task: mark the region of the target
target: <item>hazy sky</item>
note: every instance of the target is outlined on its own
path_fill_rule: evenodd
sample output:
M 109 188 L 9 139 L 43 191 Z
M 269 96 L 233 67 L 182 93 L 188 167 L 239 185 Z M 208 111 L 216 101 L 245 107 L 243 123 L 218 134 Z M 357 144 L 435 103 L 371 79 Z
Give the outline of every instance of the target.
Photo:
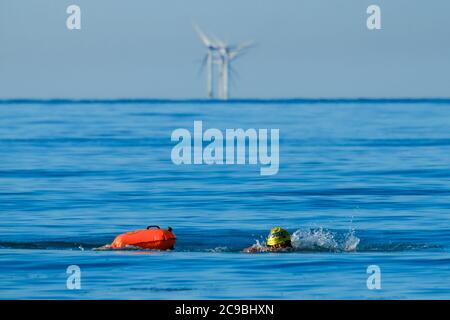
M 190 23 L 195 20 L 200 26 L 231 43 L 253 40 L 259 45 L 233 64 L 237 72 L 230 92 L 233 97 L 437 97 L 450 96 L 450 1 L 446 0 L 326 0 L 77 0 L 0 0 L 0 98 L 106 98 L 129 97 L 168 98 L 201 98 L 205 96 L 205 74 L 199 75 L 199 67 L 204 50 Z M 379 4 L 382 10 L 382 31 L 369 31 L 366 27 L 366 8 L 371 4 Z M 82 12 L 82 31 L 69 31 L 66 27 L 66 7 L 71 4 L 80 5 Z

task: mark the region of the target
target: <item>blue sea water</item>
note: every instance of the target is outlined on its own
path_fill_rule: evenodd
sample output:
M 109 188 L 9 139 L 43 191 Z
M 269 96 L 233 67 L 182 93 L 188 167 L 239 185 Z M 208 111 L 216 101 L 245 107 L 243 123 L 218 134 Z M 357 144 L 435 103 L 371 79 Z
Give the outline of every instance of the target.
M 450 103 L 427 101 L 292 101 L 213 103 L 190 101 L 179 103 L 167 101 L 77 102 L 12 101 L 0 103 L 0 299 L 206 299 L 251 298 L 272 299 L 450 299 Z M 202 120 L 205 128 L 280 128 L 280 170 L 276 176 L 260 176 L 258 166 L 193 165 L 177 166 L 171 162 L 171 132 L 178 128 L 193 129 L 193 120 Z M 111 242 L 116 234 L 154 224 L 172 227 L 178 239 L 175 252 L 152 252 L 139 250 L 97 251 L 92 249 Z M 283 226 L 296 235 L 296 252 L 245 254 L 239 250 L 263 240 L 273 226 Z M 81 267 L 81 290 L 68 290 L 66 269 L 70 264 Z M 366 284 L 368 265 L 379 265 L 381 272 L 381 290 L 369 290 Z

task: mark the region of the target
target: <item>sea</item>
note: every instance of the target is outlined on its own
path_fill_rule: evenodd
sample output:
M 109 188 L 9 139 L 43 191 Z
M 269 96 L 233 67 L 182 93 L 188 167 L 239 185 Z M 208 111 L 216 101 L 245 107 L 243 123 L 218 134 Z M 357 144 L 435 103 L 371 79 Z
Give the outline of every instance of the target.
M 450 299 L 450 101 L 435 99 L 322 99 L 234 100 L 228 101 L 123 99 L 119 100 L 1 100 L 0 108 L 0 299 Z M 170 138 L 175 129 L 183 128 L 193 132 L 194 121 L 202 121 L 204 129 L 279 129 L 279 171 L 272 175 L 261 175 L 259 164 L 174 164 L 170 155 L 176 143 Z M 95 250 L 101 246 L 111 243 L 116 235 L 132 230 L 143 229 L 150 225 L 173 228 L 177 240 L 174 251 L 124 250 Z M 272 227 L 283 227 L 291 233 L 294 249 L 287 252 L 242 253 L 243 249 L 254 244 L 263 246 Z

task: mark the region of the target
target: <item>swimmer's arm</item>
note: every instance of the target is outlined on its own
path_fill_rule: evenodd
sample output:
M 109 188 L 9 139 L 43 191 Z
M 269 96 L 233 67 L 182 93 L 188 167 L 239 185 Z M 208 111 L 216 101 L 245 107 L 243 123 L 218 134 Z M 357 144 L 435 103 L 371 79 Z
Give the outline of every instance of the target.
M 264 251 L 262 247 L 257 245 L 253 245 L 249 247 L 242 250 L 243 253 L 251 253 L 262 252 Z

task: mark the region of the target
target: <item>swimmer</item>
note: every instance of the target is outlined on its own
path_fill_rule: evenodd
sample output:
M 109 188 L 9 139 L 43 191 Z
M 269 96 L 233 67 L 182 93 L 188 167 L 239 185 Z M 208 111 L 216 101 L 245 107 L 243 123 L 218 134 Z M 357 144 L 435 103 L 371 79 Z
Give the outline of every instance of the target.
M 274 227 L 270 232 L 267 238 L 267 242 L 265 246 L 263 246 L 258 243 L 244 249 L 243 252 L 249 253 L 262 252 L 282 252 L 291 251 L 292 249 L 291 237 L 288 231 L 280 227 Z

